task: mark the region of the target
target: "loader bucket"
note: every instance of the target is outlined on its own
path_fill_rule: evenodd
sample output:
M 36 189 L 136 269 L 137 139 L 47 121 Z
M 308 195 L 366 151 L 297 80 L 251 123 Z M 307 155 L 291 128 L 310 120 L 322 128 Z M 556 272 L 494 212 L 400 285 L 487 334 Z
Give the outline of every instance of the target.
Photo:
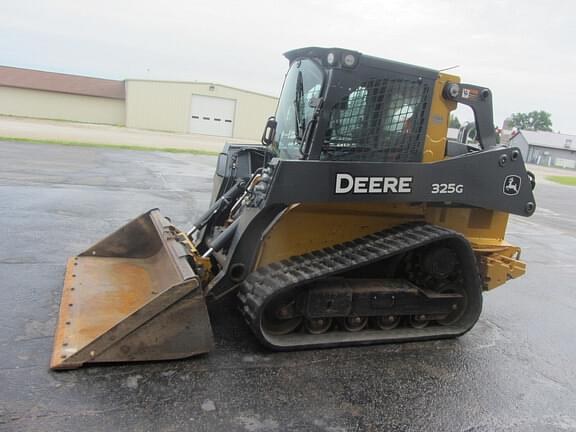
M 174 236 L 174 227 L 156 208 L 134 220 L 78 256 L 69 259 L 66 272 L 51 362 L 52 369 L 75 369 L 86 363 L 162 360 L 184 358 L 210 351 L 213 345 L 212 332 L 200 282 L 189 263 L 186 249 Z

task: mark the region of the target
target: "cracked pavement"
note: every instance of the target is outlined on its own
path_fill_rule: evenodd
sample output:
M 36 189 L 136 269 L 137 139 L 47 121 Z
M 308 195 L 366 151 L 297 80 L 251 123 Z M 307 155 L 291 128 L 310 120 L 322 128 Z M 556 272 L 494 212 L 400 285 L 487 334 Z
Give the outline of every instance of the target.
M 572 258 L 576 255 L 575 188 L 543 182 L 536 189 L 538 209 L 532 219 L 511 218 L 508 240 L 523 247 L 523 258 L 528 264 L 528 275 L 485 295 L 482 317 L 474 329 L 460 339 L 453 340 L 279 353 L 270 352 L 257 343 L 234 306 L 234 298 L 210 308 L 217 349 L 208 355 L 180 361 L 89 367 L 69 372 L 51 372 L 48 366 L 67 256 L 74 255 L 149 208 L 158 207 L 177 225 L 185 227 L 208 206 L 216 157 L 0 142 L 0 339 L 0 431 L 161 431 L 576 431 L 576 346 L 573 342 L 576 323 L 575 265 Z

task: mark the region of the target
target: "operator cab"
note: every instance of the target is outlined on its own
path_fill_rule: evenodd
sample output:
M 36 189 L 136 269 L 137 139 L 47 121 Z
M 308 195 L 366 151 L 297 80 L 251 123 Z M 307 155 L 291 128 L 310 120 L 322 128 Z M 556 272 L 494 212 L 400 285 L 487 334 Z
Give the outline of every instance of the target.
M 305 48 L 287 52 L 285 56 L 290 60 L 290 67 L 286 77 L 276 113 L 275 133 L 270 141 L 272 152 L 281 159 L 301 159 L 386 162 L 390 161 L 419 162 L 422 158 L 434 82 L 438 75 L 437 71 L 386 60 L 343 49 Z

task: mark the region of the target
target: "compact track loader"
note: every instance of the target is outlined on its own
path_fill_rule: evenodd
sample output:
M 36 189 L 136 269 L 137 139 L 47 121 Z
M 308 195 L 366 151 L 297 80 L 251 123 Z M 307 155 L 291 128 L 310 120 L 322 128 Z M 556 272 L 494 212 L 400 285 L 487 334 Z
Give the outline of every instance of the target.
M 525 273 L 525 264 L 519 260 L 520 249 L 504 240 L 509 214 L 529 216 L 535 211 L 534 177 L 526 171 L 519 149 L 498 146 L 493 123 L 491 90 L 461 82 L 456 76 L 341 49 L 305 48 L 285 53 L 290 63 L 275 116 L 267 121 L 261 145 L 227 145 L 218 159 L 210 209 L 188 230 L 178 229 L 156 209 L 147 212 L 68 262 L 51 366 L 56 369 L 77 368 L 87 363 L 138 361 L 181 358 L 207 352 L 214 346 L 206 305 L 228 296 L 236 296 L 241 313 L 261 343 L 276 350 L 412 341 L 456 337 L 472 329 L 481 311 L 483 293 Z M 476 143 L 447 141 L 448 118 L 458 103 L 470 106 L 475 114 Z

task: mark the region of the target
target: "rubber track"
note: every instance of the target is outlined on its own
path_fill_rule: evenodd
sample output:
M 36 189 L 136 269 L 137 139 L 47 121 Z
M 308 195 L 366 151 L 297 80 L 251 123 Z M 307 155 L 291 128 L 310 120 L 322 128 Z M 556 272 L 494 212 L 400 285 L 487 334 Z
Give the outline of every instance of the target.
M 449 238 L 463 238 L 460 234 L 448 229 L 433 225 L 422 223 L 412 223 L 401 225 L 327 248 L 291 258 L 262 267 L 251 273 L 241 285 L 238 295 L 240 302 L 240 308 L 247 322 L 259 338 L 263 339 L 259 322 L 262 310 L 271 298 L 296 286 L 306 284 L 314 280 L 328 277 L 385 259 L 397 254 L 406 252 L 433 242 Z

